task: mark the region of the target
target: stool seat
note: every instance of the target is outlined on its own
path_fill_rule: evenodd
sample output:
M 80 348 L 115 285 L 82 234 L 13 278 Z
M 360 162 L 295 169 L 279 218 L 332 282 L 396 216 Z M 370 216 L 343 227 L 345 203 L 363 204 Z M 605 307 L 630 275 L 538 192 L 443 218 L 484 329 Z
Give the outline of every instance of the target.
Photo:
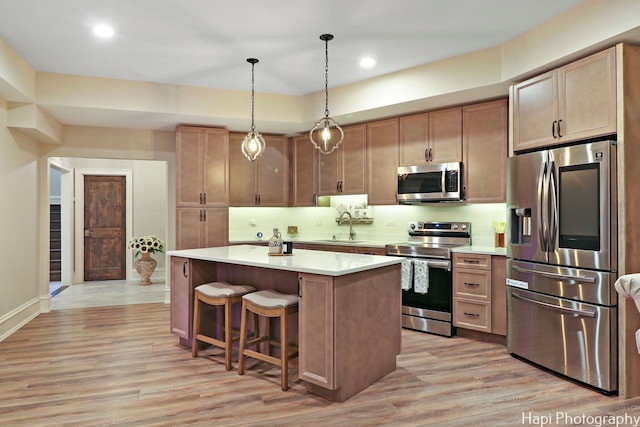
M 299 299 L 298 295 L 286 294 L 271 290 L 261 290 L 263 291 L 254 292 L 249 294 L 243 295 L 243 299 L 249 301 L 257 306 L 265 308 L 270 308 L 287 307 L 295 305 L 299 303 Z
M 233 285 L 226 282 L 213 282 L 200 285 L 195 288 L 195 291 L 201 293 L 206 296 L 214 298 L 237 296 L 241 296 L 250 292 L 257 290 L 253 287 L 248 285 Z
M 298 313 L 299 296 L 295 294 L 286 294 L 271 290 L 264 290 L 242 295 L 242 307 L 238 365 L 238 373 L 243 376 L 245 368 L 245 357 L 249 356 L 281 367 L 281 387 L 284 392 L 288 389 L 288 361 L 298 356 L 297 346 L 288 343 L 288 315 Z M 280 323 L 279 340 L 273 339 L 270 334 L 272 329 L 269 324 L 271 318 L 279 318 Z M 254 313 L 254 330 L 253 339 L 249 340 L 247 332 L 247 316 L 248 312 Z M 259 332 L 258 323 L 255 319 L 256 315 L 267 317 L 267 330 L 264 335 Z M 271 346 L 280 348 L 280 357 L 271 356 Z M 267 354 L 261 353 L 258 348 L 261 343 L 265 343 L 267 348 Z M 256 350 L 248 349 L 254 345 Z
M 213 282 L 196 286 L 194 294 L 193 340 L 192 345 L 192 357 L 197 357 L 198 353 L 199 342 L 203 342 L 225 349 L 225 366 L 228 371 L 232 368 L 232 343 L 240 340 L 238 336 L 233 336 L 232 332 L 237 333 L 238 331 L 233 329 L 231 323 L 232 317 L 232 313 L 231 309 L 233 304 L 241 302 L 243 296 L 251 292 L 256 291 L 254 287 L 247 285 L 235 285 L 225 282 Z M 201 330 L 201 310 L 202 312 L 201 304 L 205 304 L 212 307 L 222 307 L 224 310 L 221 321 L 223 339 L 218 339 L 214 336 L 205 335 Z

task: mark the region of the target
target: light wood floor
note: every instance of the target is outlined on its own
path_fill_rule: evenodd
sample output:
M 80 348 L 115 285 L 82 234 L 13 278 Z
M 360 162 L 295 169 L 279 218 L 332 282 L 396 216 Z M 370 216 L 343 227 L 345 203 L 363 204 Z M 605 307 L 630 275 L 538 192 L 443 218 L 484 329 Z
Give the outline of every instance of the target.
M 291 390 L 282 393 L 279 386 L 279 369 L 249 360 L 245 376 L 238 376 L 235 371 L 227 372 L 217 350 L 206 350 L 195 360 L 169 331 L 169 305 L 151 304 L 59 310 L 39 316 L 0 344 L 0 425 L 57 426 L 138 425 L 277 426 L 299 425 L 310 426 L 475 426 L 479 425 L 502 426 L 537 425 L 533 417 L 552 416 L 551 425 L 593 425 L 578 419 L 556 422 L 556 412 L 566 413 L 572 417 L 593 416 L 640 416 L 640 398 L 625 401 L 618 397 L 608 397 L 556 377 L 508 356 L 504 346 L 457 337 L 450 339 L 403 329 L 403 348 L 397 370 L 346 402 L 332 403 L 307 393 L 293 365 Z

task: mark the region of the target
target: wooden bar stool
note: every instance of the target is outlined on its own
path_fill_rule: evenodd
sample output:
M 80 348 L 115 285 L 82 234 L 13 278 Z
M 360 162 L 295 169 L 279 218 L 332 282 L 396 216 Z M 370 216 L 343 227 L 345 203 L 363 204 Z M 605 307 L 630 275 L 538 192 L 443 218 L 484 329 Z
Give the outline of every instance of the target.
M 298 353 L 297 347 L 288 344 L 287 323 L 287 315 L 298 312 L 299 297 L 296 295 L 280 293 L 272 290 L 265 290 L 242 295 L 242 307 L 238 367 L 238 373 L 243 376 L 245 367 L 245 356 L 252 357 L 281 367 L 281 387 L 283 391 L 288 390 L 288 361 L 297 357 Z M 259 332 L 258 323 L 254 321 L 254 335 L 251 340 L 247 340 L 247 315 L 248 311 L 268 318 L 266 334 L 261 336 Z M 270 338 L 270 318 L 280 317 L 280 341 L 274 340 Z M 271 356 L 271 346 L 280 346 L 280 358 Z M 267 355 L 258 351 L 261 342 L 266 342 L 268 346 Z M 256 345 L 256 351 L 246 348 Z M 289 353 L 290 346 L 293 351 Z
M 233 331 L 231 317 L 232 309 L 232 305 L 241 301 L 243 295 L 255 291 L 254 287 L 246 285 L 234 285 L 224 282 L 212 282 L 195 287 L 193 329 L 192 357 L 197 357 L 198 353 L 199 341 L 213 345 L 225 349 L 225 366 L 227 370 L 231 370 L 232 366 L 232 343 L 239 340 L 239 336 L 231 336 Z M 211 306 L 223 306 L 224 308 L 221 324 L 224 336 L 224 340 L 220 340 L 200 333 L 201 303 Z

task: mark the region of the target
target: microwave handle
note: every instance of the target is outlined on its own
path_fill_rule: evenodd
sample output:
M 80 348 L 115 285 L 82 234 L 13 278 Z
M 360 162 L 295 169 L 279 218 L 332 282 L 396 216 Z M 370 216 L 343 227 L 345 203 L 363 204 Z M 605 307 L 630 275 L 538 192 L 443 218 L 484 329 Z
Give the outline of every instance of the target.
M 446 195 L 446 181 L 447 169 L 445 168 L 441 175 L 441 182 L 442 194 L 444 198 Z

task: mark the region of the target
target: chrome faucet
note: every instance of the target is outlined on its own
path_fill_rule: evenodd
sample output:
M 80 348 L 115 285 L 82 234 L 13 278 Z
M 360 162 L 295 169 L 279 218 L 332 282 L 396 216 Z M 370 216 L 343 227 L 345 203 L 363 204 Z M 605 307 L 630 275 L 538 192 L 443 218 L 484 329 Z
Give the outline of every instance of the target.
M 340 216 L 338 220 L 338 225 L 342 227 L 342 220 L 345 215 L 348 216 L 350 229 L 349 230 L 349 240 L 354 240 L 356 233 L 353 229 L 352 225 L 353 225 L 352 221 L 352 217 L 350 213 L 348 211 L 344 211 Z

